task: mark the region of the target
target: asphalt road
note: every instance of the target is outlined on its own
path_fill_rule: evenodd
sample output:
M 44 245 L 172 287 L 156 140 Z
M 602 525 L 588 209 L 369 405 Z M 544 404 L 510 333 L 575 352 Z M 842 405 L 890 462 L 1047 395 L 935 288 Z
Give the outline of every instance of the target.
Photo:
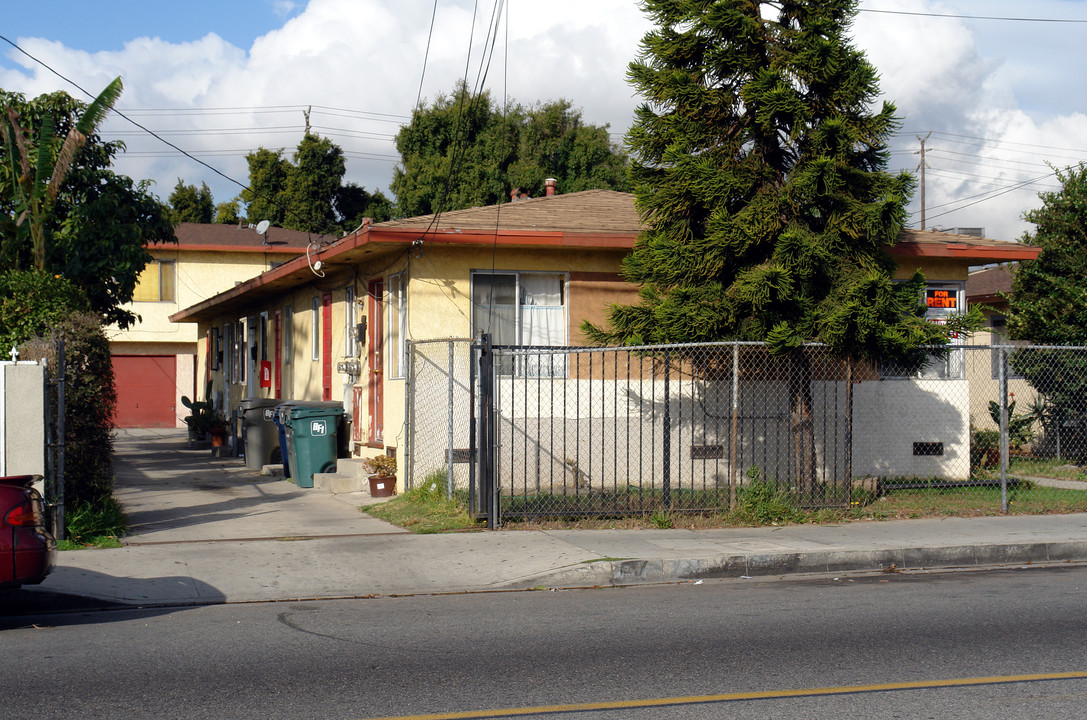
M 222 718 L 259 719 L 426 717 L 548 717 L 557 712 L 568 718 L 1000 718 L 1087 717 L 1087 569 L 1053 567 L 977 572 L 872 575 L 796 580 L 735 580 L 624 589 L 520 592 L 298 603 L 265 603 L 148 611 L 112 611 L 0 619 L 0 665 L 6 718 Z

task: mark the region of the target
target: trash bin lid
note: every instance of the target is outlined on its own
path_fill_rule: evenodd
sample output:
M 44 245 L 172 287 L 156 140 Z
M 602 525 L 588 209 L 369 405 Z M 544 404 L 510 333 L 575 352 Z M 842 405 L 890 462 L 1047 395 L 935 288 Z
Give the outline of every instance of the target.
M 292 414 L 292 410 L 296 408 L 319 408 L 327 412 L 334 410 L 342 412 L 343 403 L 339 401 L 317 401 L 295 400 L 285 400 L 275 407 L 275 411 L 279 424 L 285 426 L 289 426 Z
M 239 400 L 238 407 L 242 411 L 263 407 L 277 406 L 283 402 L 281 399 L 277 398 L 250 397 Z
M 342 403 L 338 402 L 333 403 L 329 402 L 324 402 L 323 406 L 313 405 L 297 405 L 289 407 L 289 413 L 292 420 L 301 418 L 320 417 L 338 418 L 343 412 Z

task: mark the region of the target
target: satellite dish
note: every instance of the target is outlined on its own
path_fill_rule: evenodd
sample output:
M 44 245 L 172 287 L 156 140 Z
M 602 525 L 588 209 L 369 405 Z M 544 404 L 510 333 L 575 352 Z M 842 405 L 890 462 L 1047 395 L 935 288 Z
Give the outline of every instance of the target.
M 262 220 L 256 225 L 255 230 L 258 234 L 262 235 L 266 234 L 270 226 L 270 220 Z

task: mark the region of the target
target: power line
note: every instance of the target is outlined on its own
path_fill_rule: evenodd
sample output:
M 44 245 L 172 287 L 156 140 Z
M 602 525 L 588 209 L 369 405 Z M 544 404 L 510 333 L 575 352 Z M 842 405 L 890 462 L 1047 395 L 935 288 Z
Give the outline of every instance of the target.
M 1026 17 L 990 16 L 924 12 L 870 9 L 860 8 L 859 12 L 896 15 L 928 17 L 955 19 L 984 20 L 999 21 L 1068 24 L 1082 24 L 1087 23 L 1087 19 L 1034 18 Z

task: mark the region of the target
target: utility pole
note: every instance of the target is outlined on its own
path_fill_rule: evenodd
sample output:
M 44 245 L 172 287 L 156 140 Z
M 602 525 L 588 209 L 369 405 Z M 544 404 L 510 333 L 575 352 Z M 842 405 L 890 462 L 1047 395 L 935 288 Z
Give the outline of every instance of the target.
M 919 166 L 920 174 L 920 229 L 925 231 L 926 225 L 926 208 L 925 185 L 925 171 L 926 167 L 925 154 L 925 143 L 931 134 L 931 131 L 923 137 L 917 136 L 920 143 L 920 162 Z

